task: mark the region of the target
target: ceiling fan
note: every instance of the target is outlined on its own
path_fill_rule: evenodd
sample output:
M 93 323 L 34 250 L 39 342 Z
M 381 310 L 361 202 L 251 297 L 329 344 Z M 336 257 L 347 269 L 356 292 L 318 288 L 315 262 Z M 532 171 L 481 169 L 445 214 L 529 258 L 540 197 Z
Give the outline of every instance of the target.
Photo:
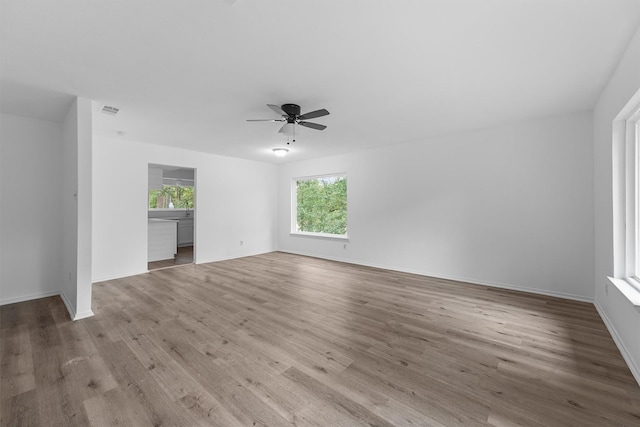
M 284 133 L 285 127 L 289 124 L 295 124 L 317 130 L 324 130 L 327 126 L 320 124 L 306 121 L 307 119 L 311 119 L 328 115 L 331 114 L 325 109 L 321 109 L 309 112 L 304 114 L 300 114 L 301 109 L 299 105 L 286 103 L 281 106 L 271 104 L 267 104 L 267 106 L 282 117 L 278 119 L 249 119 L 246 121 L 255 121 L 280 122 L 284 123 L 278 133 Z

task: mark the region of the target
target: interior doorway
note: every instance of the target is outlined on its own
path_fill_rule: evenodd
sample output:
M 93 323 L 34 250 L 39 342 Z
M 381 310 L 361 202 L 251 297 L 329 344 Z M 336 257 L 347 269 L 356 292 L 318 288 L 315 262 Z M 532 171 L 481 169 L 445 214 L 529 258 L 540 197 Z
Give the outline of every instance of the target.
M 155 164 L 148 164 L 148 251 L 147 255 L 148 263 L 148 270 L 152 270 L 194 263 L 195 258 L 195 220 L 197 208 L 196 199 L 196 169 L 187 167 Z

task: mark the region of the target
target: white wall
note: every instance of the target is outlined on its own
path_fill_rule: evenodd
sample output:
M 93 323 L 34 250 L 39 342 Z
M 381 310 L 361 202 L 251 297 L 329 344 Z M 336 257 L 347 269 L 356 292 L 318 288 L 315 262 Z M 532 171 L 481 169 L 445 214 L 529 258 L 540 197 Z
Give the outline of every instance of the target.
M 62 124 L 12 115 L 2 114 L 0 118 L 0 211 L 0 305 L 59 294 L 63 283 L 62 253 L 60 249 L 63 237 L 61 225 L 63 216 L 61 187 L 63 166 L 62 147 Z
M 61 292 L 61 296 L 74 320 L 92 316 L 91 305 L 91 231 L 92 188 L 91 151 L 92 142 L 91 100 L 78 97 L 73 102 L 63 122 L 63 145 L 62 149 L 63 161 L 62 193 L 63 213 L 61 224 L 63 232 L 63 260 L 64 278 Z
M 202 263 L 268 252 L 276 250 L 276 185 L 277 169 L 275 165 L 244 160 L 120 139 L 94 135 L 93 158 L 93 280 L 98 281 L 147 272 L 148 163 L 196 168 L 196 200 L 195 231 L 196 263 Z
M 435 276 L 496 285 L 583 300 L 591 300 L 593 296 L 593 242 L 592 125 L 590 112 L 515 124 L 391 147 L 282 165 L 279 171 L 279 246 L 280 250 Z M 349 241 L 345 250 L 343 241 L 289 235 L 291 178 L 345 171 L 348 176 L 348 227 Z
M 77 102 L 74 100 L 63 122 L 63 164 L 62 171 L 63 175 L 62 186 L 63 216 L 61 225 L 63 232 L 63 243 L 62 248 L 64 279 L 61 290 L 61 297 L 73 317 L 76 311 L 77 279 L 77 223 L 78 219 L 77 196 L 78 169 L 77 132 L 78 119 L 77 114 Z
M 92 103 L 89 99 L 78 97 L 76 101 L 77 109 L 77 118 L 78 162 L 77 166 L 78 174 L 77 192 L 78 196 L 77 203 L 78 220 L 77 227 L 78 232 L 77 249 L 76 319 L 92 316 L 91 304 L 92 290 L 92 157 Z
M 612 163 L 612 121 L 632 97 L 640 88 L 640 29 L 636 33 L 617 68 L 599 99 L 594 110 L 594 199 L 595 223 L 595 304 L 637 380 L 640 384 L 640 314 L 623 295 L 613 286 L 609 286 L 608 296 L 604 288 L 611 283 L 606 278 L 614 274 L 613 246 Z

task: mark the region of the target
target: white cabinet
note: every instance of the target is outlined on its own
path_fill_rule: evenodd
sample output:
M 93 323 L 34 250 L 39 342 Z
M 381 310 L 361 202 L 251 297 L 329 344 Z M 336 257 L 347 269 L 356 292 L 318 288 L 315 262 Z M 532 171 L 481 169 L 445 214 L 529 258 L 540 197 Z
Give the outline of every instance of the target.
M 194 237 L 194 222 L 193 218 L 180 218 L 178 222 L 177 241 L 177 245 L 180 247 L 185 246 L 189 246 L 193 245 Z
M 174 258 L 177 252 L 177 227 L 178 221 L 174 220 L 152 219 L 148 219 L 148 262 L 163 260 Z

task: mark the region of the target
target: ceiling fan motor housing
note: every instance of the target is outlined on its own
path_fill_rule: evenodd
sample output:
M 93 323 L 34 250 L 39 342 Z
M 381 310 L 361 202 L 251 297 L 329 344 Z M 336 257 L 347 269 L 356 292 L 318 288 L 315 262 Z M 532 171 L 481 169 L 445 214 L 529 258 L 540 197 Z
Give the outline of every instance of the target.
M 284 104 L 280 107 L 284 112 L 288 114 L 288 123 L 294 123 L 296 118 L 300 115 L 301 109 L 300 105 L 294 104 Z

